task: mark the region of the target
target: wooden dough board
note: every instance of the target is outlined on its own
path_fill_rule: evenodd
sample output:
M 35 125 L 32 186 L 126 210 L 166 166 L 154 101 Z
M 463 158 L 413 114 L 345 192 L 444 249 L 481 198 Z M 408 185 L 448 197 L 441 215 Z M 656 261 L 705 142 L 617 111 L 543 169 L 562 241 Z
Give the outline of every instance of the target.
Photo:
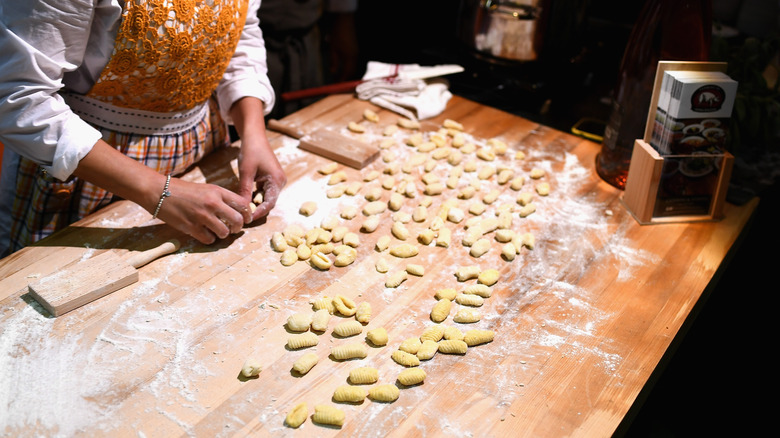
M 356 169 L 361 169 L 375 159 L 379 153 L 378 146 L 353 139 L 326 128 L 321 128 L 300 138 L 299 148 L 322 156 Z

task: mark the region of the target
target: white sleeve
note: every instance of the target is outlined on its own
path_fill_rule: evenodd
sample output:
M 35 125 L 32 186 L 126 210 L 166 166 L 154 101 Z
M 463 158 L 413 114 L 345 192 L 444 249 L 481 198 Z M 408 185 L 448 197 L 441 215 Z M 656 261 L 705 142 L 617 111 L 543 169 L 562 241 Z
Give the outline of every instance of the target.
M 229 115 L 230 107 L 239 99 L 245 97 L 256 97 L 263 101 L 265 114 L 270 112 L 275 102 L 275 95 L 267 74 L 266 51 L 257 13 L 260 5 L 260 0 L 251 0 L 248 8 L 246 21 L 236 50 L 217 89 L 217 97 L 223 118 L 232 125 L 232 120 Z
M 77 167 L 79 160 L 87 154 L 100 137 L 100 133 L 73 113 L 58 93 L 63 86 L 63 74 L 77 69 L 83 59 L 96 3 L 92 0 L 26 0 L 1 3 L 0 11 L 0 142 L 13 151 L 44 166 L 51 175 L 62 180 L 67 179 Z

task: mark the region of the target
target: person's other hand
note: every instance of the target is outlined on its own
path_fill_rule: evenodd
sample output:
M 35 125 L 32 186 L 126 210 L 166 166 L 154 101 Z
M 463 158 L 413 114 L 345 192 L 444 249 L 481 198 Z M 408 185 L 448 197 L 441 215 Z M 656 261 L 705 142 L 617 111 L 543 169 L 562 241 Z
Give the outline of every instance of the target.
M 238 158 L 239 180 L 239 194 L 246 202 L 251 202 L 255 186 L 263 195 L 263 202 L 259 205 L 251 216 L 250 222 L 257 220 L 268 215 L 275 205 L 282 189 L 286 185 L 287 179 L 286 175 L 269 144 L 264 134 L 241 139 L 241 151 Z

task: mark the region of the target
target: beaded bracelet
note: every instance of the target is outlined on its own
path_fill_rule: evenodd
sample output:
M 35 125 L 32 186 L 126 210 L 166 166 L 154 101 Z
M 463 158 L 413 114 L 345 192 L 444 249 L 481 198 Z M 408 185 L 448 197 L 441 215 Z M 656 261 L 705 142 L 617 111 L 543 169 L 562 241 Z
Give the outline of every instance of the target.
M 157 205 L 153 215 L 153 219 L 156 219 L 165 198 L 171 196 L 171 194 L 169 190 L 168 190 L 170 182 L 171 176 L 167 174 L 166 180 L 163 191 L 160 197 Z

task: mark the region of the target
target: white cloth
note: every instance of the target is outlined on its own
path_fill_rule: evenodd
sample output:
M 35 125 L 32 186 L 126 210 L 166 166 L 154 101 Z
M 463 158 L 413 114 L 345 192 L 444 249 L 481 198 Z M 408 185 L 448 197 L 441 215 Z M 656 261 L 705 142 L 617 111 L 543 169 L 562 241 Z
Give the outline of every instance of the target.
M 407 79 L 396 77 L 387 78 L 405 71 L 417 71 L 423 68 L 417 64 L 389 64 L 373 61 L 369 61 L 363 78 L 364 82 L 355 87 L 358 98 L 372 102 L 376 105 L 397 113 L 412 120 L 421 120 L 437 116 L 443 112 L 452 95 L 448 88 L 448 82 L 443 79 Z
M 88 92 L 110 58 L 124 2 L 119 0 L 22 0 L 0 2 L 0 140 L 7 149 L 42 164 L 51 175 L 62 180 L 66 180 L 100 137 L 98 131 L 74 114 L 58 93 L 63 89 L 83 94 Z M 236 51 L 217 89 L 217 97 L 225 121 L 231 122 L 228 111 L 232 104 L 240 98 L 250 96 L 260 98 L 265 104 L 265 111 L 269 113 L 274 103 L 274 93 L 267 76 L 264 45 L 257 14 L 261 0 L 250 0 L 246 22 Z M 4 159 L 3 174 L 7 171 Z

